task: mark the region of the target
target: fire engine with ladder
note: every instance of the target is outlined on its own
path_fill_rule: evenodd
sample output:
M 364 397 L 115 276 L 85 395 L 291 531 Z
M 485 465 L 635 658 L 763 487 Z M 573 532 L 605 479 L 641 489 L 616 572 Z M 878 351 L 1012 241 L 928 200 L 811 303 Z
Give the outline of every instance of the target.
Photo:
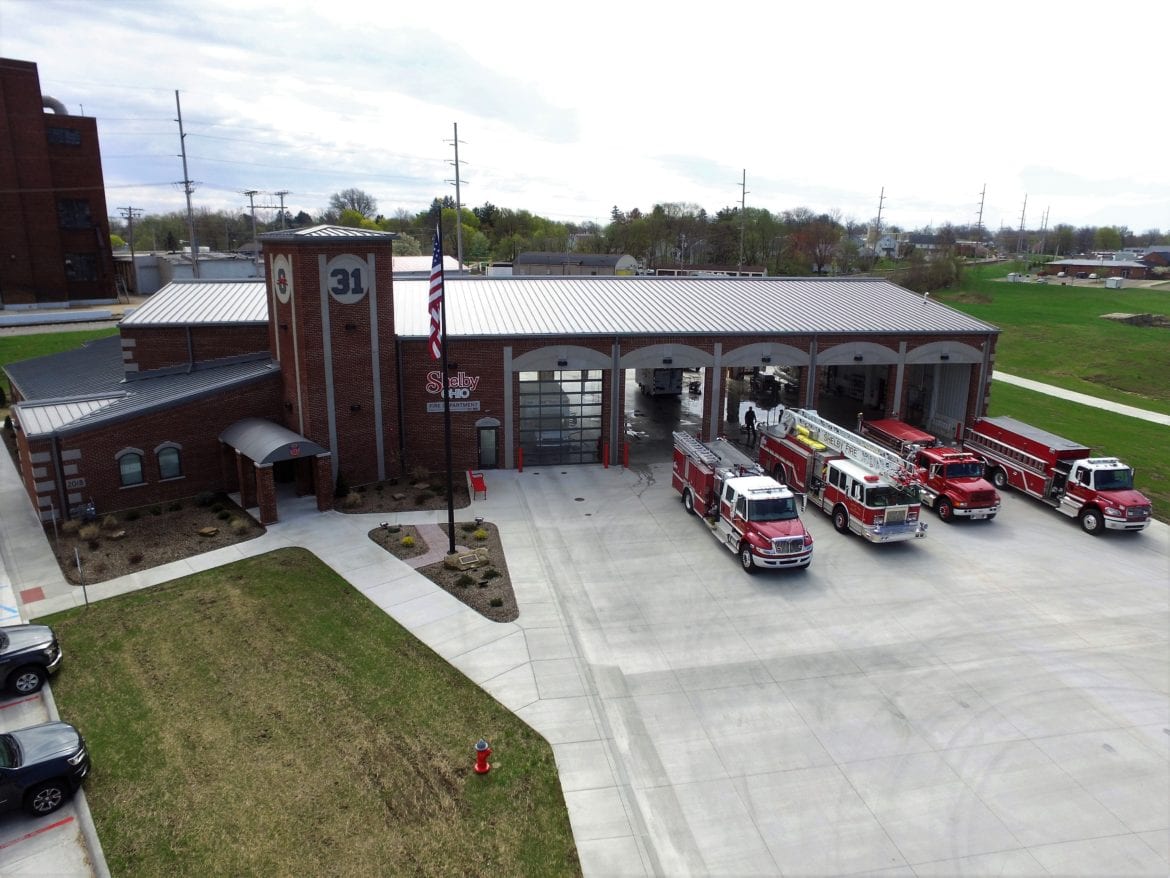
M 753 574 L 757 568 L 808 568 L 813 553 L 813 539 L 800 520 L 796 498 L 792 491 L 764 474 L 759 465 L 723 438 L 705 443 L 684 432 L 674 432 L 672 486 L 680 493 L 686 511 L 701 516 L 714 537 L 726 548 L 737 555 L 744 570 Z
M 804 494 L 830 516 L 838 533 L 853 532 L 874 543 L 887 543 L 924 537 L 928 526 L 920 520 L 921 504 L 915 469 L 897 454 L 822 417 L 814 411 L 788 408 L 782 411 L 778 424 L 770 425 L 761 432 L 759 464 L 777 480 Z

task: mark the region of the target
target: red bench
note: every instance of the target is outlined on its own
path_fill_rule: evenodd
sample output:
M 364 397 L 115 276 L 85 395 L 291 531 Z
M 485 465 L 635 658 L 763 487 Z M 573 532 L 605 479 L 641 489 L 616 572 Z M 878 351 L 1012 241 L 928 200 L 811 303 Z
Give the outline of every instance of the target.
M 483 499 L 487 500 L 487 489 L 483 474 L 482 472 L 474 471 L 468 471 L 467 474 L 470 482 L 472 494 L 472 499 L 478 499 L 480 494 L 482 494 Z

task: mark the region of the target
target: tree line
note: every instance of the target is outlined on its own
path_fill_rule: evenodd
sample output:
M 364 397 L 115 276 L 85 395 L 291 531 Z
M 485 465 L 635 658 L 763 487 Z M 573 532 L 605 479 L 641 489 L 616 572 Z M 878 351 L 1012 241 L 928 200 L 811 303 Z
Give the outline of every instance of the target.
M 811 274 L 850 274 L 882 267 L 876 250 L 878 235 L 898 235 L 902 227 L 846 219 L 837 211 L 817 213 L 803 206 L 775 213 L 763 208 L 726 207 L 711 215 L 699 205 L 676 202 L 657 204 L 650 210 L 612 208 L 609 224 L 559 222 L 522 210 L 485 204 L 457 211 L 453 197 L 434 198 L 427 209 L 413 213 L 402 208 L 389 217 L 379 214 L 376 197 L 355 187 L 331 195 L 328 207 L 314 217 L 302 210 L 295 215 L 288 212 L 256 225 L 257 233 L 326 223 L 399 233 L 394 252 L 403 255 L 429 254 L 434 227 L 441 217 L 445 253 L 454 256 L 461 237 L 463 263 L 512 262 L 522 251 L 630 254 L 648 268 L 685 267 L 761 270 L 772 276 L 803 276 Z M 958 242 L 981 240 L 1004 254 L 1024 253 L 1062 256 L 1170 242 L 1170 237 L 1155 229 L 1137 235 L 1125 227 L 1076 227 L 1064 224 L 1048 229 L 1001 229 L 994 233 L 972 226 L 945 224 L 939 228 L 913 230 L 933 236 L 932 262 L 959 255 Z M 253 242 L 253 220 L 251 214 L 203 210 L 193 216 L 199 246 L 230 253 Z M 135 250 L 177 251 L 188 245 L 189 225 L 184 212 L 143 216 L 135 220 L 133 231 Z M 111 219 L 115 248 L 128 243 L 130 231 L 123 219 Z M 903 264 L 923 261 L 913 245 L 903 243 L 895 254 Z

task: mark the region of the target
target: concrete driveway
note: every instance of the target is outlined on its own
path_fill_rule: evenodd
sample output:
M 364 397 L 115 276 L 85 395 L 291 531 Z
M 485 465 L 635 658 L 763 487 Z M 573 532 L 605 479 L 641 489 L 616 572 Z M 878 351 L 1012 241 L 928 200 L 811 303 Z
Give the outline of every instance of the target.
M 529 663 L 483 683 L 510 702 L 517 675 L 531 674 L 538 697 L 517 711 L 553 742 L 585 874 L 1033 874 L 1165 875 L 1170 864 L 1170 678 L 1167 526 L 1157 523 L 1142 535 L 1085 536 L 1076 523 L 1020 495 L 1009 495 L 996 522 L 932 523 L 927 539 L 881 547 L 836 534 L 824 514 L 810 509 L 805 518 L 817 541 L 810 570 L 747 575 L 684 509 L 670 486 L 667 463 L 630 470 L 548 466 L 519 473 L 489 473 L 490 499 L 478 513 L 499 524 L 518 595 Z M 464 668 L 483 681 L 484 668 Z

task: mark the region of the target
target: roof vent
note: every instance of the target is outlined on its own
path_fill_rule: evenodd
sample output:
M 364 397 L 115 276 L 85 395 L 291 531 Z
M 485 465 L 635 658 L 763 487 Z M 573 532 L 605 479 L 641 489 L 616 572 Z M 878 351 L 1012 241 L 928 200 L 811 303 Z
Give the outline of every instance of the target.
M 50 110 L 59 115 L 69 115 L 67 110 L 64 104 L 51 96 L 43 95 L 42 98 L 43 107 Z

